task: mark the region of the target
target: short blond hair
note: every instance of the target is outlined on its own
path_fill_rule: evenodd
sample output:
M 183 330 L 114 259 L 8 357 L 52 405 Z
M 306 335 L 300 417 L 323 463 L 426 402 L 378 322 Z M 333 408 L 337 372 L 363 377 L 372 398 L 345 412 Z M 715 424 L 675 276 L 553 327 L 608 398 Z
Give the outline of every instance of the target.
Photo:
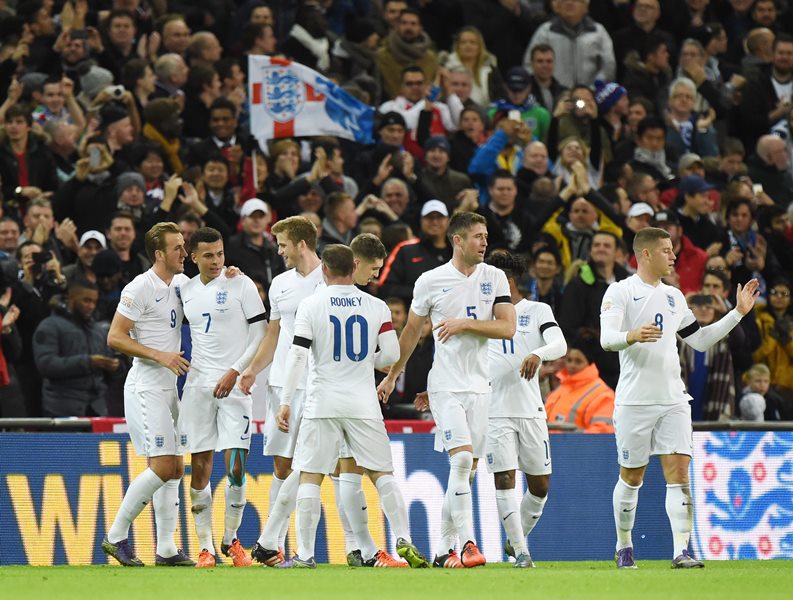
M 159 222 L 150 228 L 145 235 L 144 242 L 146 253 L 152 263 L 156 262 L 155 254 L 157 250 L 165 252 L 166 248 L 166 238 L 169 233 L 177 234 L 181 233 L 177 224 L 172 222 Z
M 634 254 L 638 256 L 642 250 L 647 249 L 653 246 L 659 241 L 663 239 L 672 239 L 669 233 L 663 229 L 655 227 L 647 227 L 636 233 L 633 243 L 633 248 Z
M 278 221 L 270 228 L 273 235 L 284 234 L 293 244 L 297 245 L 300 241 L 304 241 L 309 249 L 316 250 L 317 242 L 317 230 L 315 225 L 305 217 L 299 216 L 293 216 Z
M 748 383 L 754 378 L 760 376 L 765 376 L 770 379 L 771 374 L 770 370 L 768 366 L 762 363 L 756 363 L 749 368 L 744 374 L 743 377 L 744 383 Z

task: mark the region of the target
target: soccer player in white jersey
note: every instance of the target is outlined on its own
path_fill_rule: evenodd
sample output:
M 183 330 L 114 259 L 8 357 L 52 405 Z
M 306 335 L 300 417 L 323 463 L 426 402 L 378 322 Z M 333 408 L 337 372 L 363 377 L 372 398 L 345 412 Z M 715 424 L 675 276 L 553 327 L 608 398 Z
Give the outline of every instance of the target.
M 324 286 L 320 261 L 316 254 L 317 232 L 315 227 L 307 218 L 296 216 L 278 221 L 271 229 L 276 238 L 279 253 L 284 259 L 289 270 L 275 277 L 270 287 L 270 317 L 268 329 L 250 365 L 243 371 L 239 385 L 244 394 L 249 394 L 257 374 L 272 363 L 269 378 L 269 404 L 265 430 L 264 454 L 273 456 L 274 473 L 269 495 L 269 514 L 268 521 L 251 553 L 254 559 L 271 567 L 284 559 L 279 549 L 283 547 L 287 531 L 289 517 L 293 511 L 297 495 L 296 475 L 281 495 L 280 491 L 290 476 L 296 440 L 301 418 L 306 382 L 305 376 L 298 381 L 294 398 L 289 431 L 280 431 L 277 425 L 276 416 L 283 391 L 286 357 L 294 336 L 293 327 L 297 308 L 302 301 L 314 294 L 318 286 Z M 274 519 L 278 497 L 282 501 L 278 518 Z
M 488 263 L 503 270 L 507 276 L 511 299 L 517 314 L 517 330 L 512 340 L 489 340 L 489 354 L 492 395 L 489 411 L 486 463 L 489 472 L 494 473 L 497 508 L 507 536 L 506 552 L 516 559 L 515 568 L 525 568 L 534 566 L 525 540 L 538 522 L 546 502 L 552 468 L 546 415 L 538 381 L 538 373 L 543 361 L 551 361 L 566 355 L 567 344 L 548 304 L 526 300 L 519 291 L 517 283 L 524 274 L 525 266 L 521 260 L 505 251 L 496 251 L 488 258 Z M 525 473 L 528 487 L 519 505 L 515 493 L 515 472 L 518 468 Z
M 680 290 L 663 283 L 660 279 L 669 274 L 674 266 L 675 256 L 669 234 L 659 228 L 646 228 L 637 233 L 633 245 L 638 265 L 637 273 L 626 279 L 610 285 L 603 299 L 601 309 L 601 343 L 604 350 L 619 351 L 620 375 L 615 392 L 614 424 L 620 473 L 613 495 L 613 509 L 617 533 L 616 560 L 618 568 L 635 568 L 631 533 L 634 523 L 639 491 L 650 455 L 659 455 L 666 482 L 666 509 L 673 535 L 672 566 L 676 568 L 701 568 L 705 564 L 689 555 L 688 548 L 693 516 L 693 503 L 689 483 L 689 468 L 693 447 L 690 398 L 681 379 L 676 336 L 702 353 L 730 332 L 753 307 L 759 283 L 752 278 L 744 287 L 738 285 L 736 307 L 720 320 L 705 327 L 700 327 Z
M 384 302 L 357 289 L 353 284 L 354 257 L 351 248 L 338 244 L 326 246 L 322 256 L 322 268 L 327 286 L 300 304 L 296 317 L 293 342 L 288 355 L 285 387 L 278 416 L 279 427 L 288 431 L 292 396 L 311 353 L 311 384 L 307 391 L 294 459 L 294 470 L 300 472 L 297 506 L 298 554 L 278 567 L 315 568 L 314 548 L 316 532 L 321 513 L 320 486 L 325 475 L 335 469 L 343 442 L 357 464 L 367 470 L 375 484 L 382 478 L 391 479 L 387 490 L 378 485 L 381 494 L 387 491 L 397 503 L 401 501 L 401 524 L 391 523 L 394 528 L 407 530 L 407 512 L 393 476 L 390 445 L 380 409 L 374 379 L 374 368 L 389 366 L 399 357 L 399 345 L 391 320 L 390 311 Z M 363 556 L 365 560 L 378 557 Z
M 431 317 L 435 339 L 435 355 L 428 379 L 428 391 L 431 410 L 436 424 L 436 450 L 446 449 L 450 456 L 450 473 L 443 505 L 441 535 L 434 565 L 448 568 L 473 567 L 485 564 L 486 560 L 476 546 L 473 523 L 471 485 L 477 461 L 485 452 L 488 407 L 490 400 L 490 380 L 488 354 L 488 339 L 512 339 L 516 329 L 516 317 L 506 276 L 501 270 L 483 263 L 487 242 L 486 219 L 477 213 L 459 212 L 451 218 L 447 233 L 453 247 L 453 256 L 450 262 L 421 275 L 417 281 L 407 323 L 400 338 L 400 358 L 377 388 L 381 400 L 388 398 L 394 388 L 396 379 L 416 346 L 426 319 Z M 463 545 L 460 559 L 453 550 L 456 534 Z
M 196 567 L 215 567 L 212 521 L 212 494 L 210 478 L 215 450 L 224 451 L 227 476 L 225 492 L 225 526 L 220 552 L 231 558 L 235 567 L 250 567 L 251 560 L 236 537 L 246 501 L 245 463 L 250 445 L 252 404 L 251 398 L 236 387 L 237 376 L 248 366 L 265 332 L 265 308 L 252 279 L 243 276 L 229 279 L 222 273 L 225 261 L 223 240 L 220 231 L 205 226 L 193 233 L 190 242 L 191 257 L 200 273 L 180 288 L 185 316 L 190 324 L 192 344 L 192 361 L 184 390 L 179 419 L 179 432 L 186 437 L 186 448 L 191 454 L 192 477 L 190 491 L 194 521 L 201 549 Z
M 179 515 L 179 483 L 184 470 L 181 441 L 177 435 L 178 401 L 175 379 L 188 371 L 189 364 L 180 351 L 180 332 L 183 316 L 180 289 L 189 279 L 182 274 L 186 254 L 183 238 L 176 224 L 164 221 L 153 226 L 145 236 L 145 249 L 153 264 L 152 268 L 138 276 L 122 290 L 119 304 L 108 334 L 108 346 L 135 358 L 126 379 L 124 390 L 126 419 L 132 443 L 137 453 L 148 458 L 149 466 L 129 486 L 110 529 L 102 543 L 102 550 L 126 566 L 143 566 L 128 541 L 129 527 L 153 496 L 157 534 L 156 565 L 179 566 L 194 566 L 194 562 L 175 546 L 174 537 Z

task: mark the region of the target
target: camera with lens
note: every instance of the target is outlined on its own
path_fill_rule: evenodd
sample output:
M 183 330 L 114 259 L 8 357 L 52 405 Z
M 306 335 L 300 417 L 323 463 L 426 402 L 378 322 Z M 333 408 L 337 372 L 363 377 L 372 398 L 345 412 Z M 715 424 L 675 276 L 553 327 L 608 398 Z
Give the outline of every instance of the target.
M 46 251 L 36 252 L 31 255 L 34 262 L 32 269 L 34 275 L 41 274 L 45 265 L 52 259 L 51 253 Z

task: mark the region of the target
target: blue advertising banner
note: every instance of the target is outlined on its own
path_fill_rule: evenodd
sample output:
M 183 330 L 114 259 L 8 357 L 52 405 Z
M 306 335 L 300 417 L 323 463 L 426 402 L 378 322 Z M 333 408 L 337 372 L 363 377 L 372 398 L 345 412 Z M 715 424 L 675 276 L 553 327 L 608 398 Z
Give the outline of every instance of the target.
M 42 434 L 0 433 L 0 565 L 104 564 L 108 561 L 99 548 L 129 482 L 146 467 L 145 459 L 135 455 L 127 436 L 110 434 Z M 696 521 L 692 544 L 696 553 L 708 559 L 793 557 L 793 433 L 695 433 L 696 454 L 692 471 L 692 487 L 696 501 Z M 618 473 L 613 435 L 564 434 L 551 436 L 554 472 L 545 513 L 529 540 L 534 560 L 605 560 L 613 557 L 615 537 L 610 496 Z M 441 507 L 448 471 L 447 456 L 433 451 L 432 434 L 391 435 L 395 472 L 408 505 L 414 542 L 429 556 L 438 541 Z M 638 559 L 671 558 L 672 540 L 664 506 L 665 485 L 657 459 L 652 461 L 642 488 L 633 538 Z M 247 505 L 239 535 L 246 548 L 254 543 L 266 518 L 273 462 L 262 454 L 262 435 L 255 435 L 247 468 Z M 492 477 L 481 465 L 473 489 L 473 505 L 479 546 L 489 561 L 503 561 L 504 535 L 497 512 Z M 318 531 L 317 558 L 320 562 L 345 563 L 345 547 L 330 480 L 322 486 L 323 517 Z M 142 561 L 153 564 L 155 543 L 154 518 L 149 505 L 131 527 L 131 540 Z M 370 509 L 370 529 L 379 546 L 393 552 L 395 541 L 381 512 L 375 487 L 366 480 L 364 488 Z M 182 487 L 178 542 L 194 558 L 200 550 L 191 519 L 188 469 Z M 222 535 L 225 481 L 222 460 L 218 455 L 212 479 L 216 544 Z M 294 549 L 294 525 L 292 521 L 287 544 Z M 526 487 L 521 479 L 516 494 L 522 495 Z

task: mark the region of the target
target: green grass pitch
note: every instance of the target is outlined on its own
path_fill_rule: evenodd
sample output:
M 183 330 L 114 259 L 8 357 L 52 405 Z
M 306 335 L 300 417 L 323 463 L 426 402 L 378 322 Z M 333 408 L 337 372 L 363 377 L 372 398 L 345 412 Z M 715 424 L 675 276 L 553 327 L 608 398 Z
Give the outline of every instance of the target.
M 779 598 L 790 599 L 793 586 L 793 561 L 757 561 L 709 562 L 704 570 L 670 570 L 668 561 L 640 561 L 637 571 L 617 571 L 611 562 L 560 562 L 540 563 L 536 569 L 517 571 L 507 564 L 492 564 L 479 569 L 431 570 L 352 569 L 342 566 L 321 566 L 315 571 L 298 570 L 286 571 L 256 566 L 244 570 L 223 566 L 214 569 L 158 568 L 131 569 L 113 566 L 74 567 L 0 567 L 0 588 L 5 598 L 98 600 L 106 597 L 120 600 L 145 599 L 223 600 L 234 598 L 345 600 L 359 598 L 412 600 L 422 598 L 435 600 L 520 598 L 524 599 L 628 599 L 747 600 Z

